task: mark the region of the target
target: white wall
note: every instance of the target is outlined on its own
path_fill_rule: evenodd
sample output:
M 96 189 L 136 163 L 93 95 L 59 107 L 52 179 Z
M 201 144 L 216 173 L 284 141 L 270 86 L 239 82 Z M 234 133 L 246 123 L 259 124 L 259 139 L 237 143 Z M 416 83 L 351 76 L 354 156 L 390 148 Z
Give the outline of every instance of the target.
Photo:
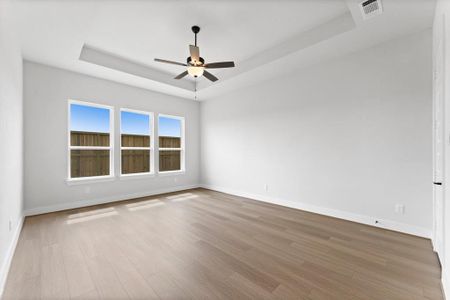
M 450 257 L 450 240 L 449 236 L 450 230 L 450 175 L 450 146 L 449 142 L 450 132 L 450 83 L 448 80 L 450 73 L 450 24 L 449 20 L 450 16 L 450 2 L 446 0 L 437 0 L 435 19 L 433 24 L 434 70 L 436 76 L 435 94 L 437 100 L 438 96 L 437 91 L 440 90 L 444 95 L 443 105 L 445 109 L 443 111 L 444 134 L 443 171 L 443 185 L 444 199 L 443 207 L 436 206 L 435 214 L 436 222 L 440 214 L 443 218 L 443 230 L 435 233 L 440 234 L 440 238 L 444 247 L 439 255 L 442 267 L 442 278 L 443 288 L 447 298 L 450 296 L 450 267 L 449 263 Z M 437 46 L 438 38 L 442 40 L 444 49 L 443 51 L 444 55 L 443 60 L 437 57 Z M 445 64 L 442 66 L 437 66 L 438 63 Z M 438 237 L 435 235 L 436 243 Z M 438 68 L 441 70 L 437 73 Z
M 22 96 L 22 58 L 20 48 L 15 34 L 14 25 L 12 20 L 13 12 L 12 6 L 9 0 L 1 0 L 0 5 L 0 296 L 3 289 L 4 283 L 17 236 L 21 226 L 22 214 L 22 175 L 23 165 Z M 11 221 L 11 229 L 9 224 Z
M 202 184 L 211 188 L 372 224 L 380 220 L 378 225 L 424 236 L 431 236 L 432 222 L 432 179 L 431 112 L 432 102 L 431 31 L 427 30 L 359 52 L 301 70 L 294 74 L 241 90 L 205 102 L 201 104 Z M 394 207 L 397 203 L 405 205 L 405 214 L 395 214 Z
M 82 206 L 87 204 L 105 202 L 153 194 L 196 186 L 199 180 L 199 102 L 178 98 L 79 74 L 25 61 L 24 68 L 25 181 L 24 195 L 25 199 L 25 213 L 30 214 L 59 209 Z M 186 132 L 186 174 L 175 176 L 161 176 L 138 178 L 91 183 L 79 185 L 68 185 L 66 181 L 67 177 L 67 158 L 68 99 L 80 100 L 115 106 L 115 175 L 119 174 L 119 157 L 118 153 L 119 141 L 119 109 L 123 107 L 140 110 L 181 116 L 185 116 Z

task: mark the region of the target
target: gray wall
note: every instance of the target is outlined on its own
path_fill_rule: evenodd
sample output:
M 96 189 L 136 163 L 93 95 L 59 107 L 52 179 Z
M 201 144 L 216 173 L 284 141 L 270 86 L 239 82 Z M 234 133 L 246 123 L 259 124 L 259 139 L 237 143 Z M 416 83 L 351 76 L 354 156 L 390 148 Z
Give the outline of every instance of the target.
M 204 102 L 201 107 L 202 181 L 208 187 L 267 200 L 345 217 L 373 224 L 376 218 L 383 221 L 379 225 L 429 236 L 432 228 L 432 162 L 431 135 L 432 129 L 431 110 L 432 104 L 431 31 L 423 32 L 387 43 L 331 61 L 325 62 L 276 79 Z M 395 204 L 405 204 L 405 214 L 395 214 Z
M 1 295 L 8 265 L 16 232 L 22 216 L 23 142 L 23 132 L 22 127 L 23 121 L 22 114 L 22 60 L 20 48 L 15 33 L 15 27 L 12 20 L 13 10 L 9 0 L 2 0 L 0 3 L 0 295 Z
M 36 213 L 44 211 L 74 207 L 95 203 L 119 200 L 190 187 L 199 184 L 199 102 L 178 98 L 83 75 L 30 62 L 25 62 L 24 67 L 25 165 L 25 213 Z M 127 178 L 125 181 L 118 178 L 119 170 L 119 111 L 121 107 L 185 117 L 186 131 L 186 173 L 181 175 Z M 115 172 L 116 178 L 112 181 L 68 185 L 66 181 L 67 177 L 68 109 L 67 99 L 86 101 L 114 106 L 115 110 Z

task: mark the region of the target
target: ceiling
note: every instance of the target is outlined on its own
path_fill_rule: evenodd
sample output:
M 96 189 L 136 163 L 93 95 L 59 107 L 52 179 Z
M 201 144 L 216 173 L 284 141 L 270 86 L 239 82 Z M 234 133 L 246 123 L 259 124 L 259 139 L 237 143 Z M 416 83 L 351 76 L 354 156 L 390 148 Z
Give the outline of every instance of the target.
M 399 36 L 430 28 L 432 24 L 435 0 L 383 0 L 384 14 L 363 22 L 357 0 L 173 0 L 158 1 L 116 0 L 16 0 L 15 5 L 22 50 L 25 59 L 94 76 L 189 99 L 194 99 L 195 88 L 200 99 L 208 99 L 241 87 L 263 81 L 320 61 L 369 47 L 395 38 Z M 184 62 L 189 53 L 188 45 L 194 43 L 191 25 L 199 25 L 201 29 L 198 39 L 201 55 L 208 62 L 230 60 L 236 61 L 236 68 L 227 70 L 216 70 L 210 71 L 220 78 L 219 82 L 211 83 L 204 78 L 177 81 L 172 78 L 183 71 L 184 67 L 155 63 L 153 58 L 160 58 Z

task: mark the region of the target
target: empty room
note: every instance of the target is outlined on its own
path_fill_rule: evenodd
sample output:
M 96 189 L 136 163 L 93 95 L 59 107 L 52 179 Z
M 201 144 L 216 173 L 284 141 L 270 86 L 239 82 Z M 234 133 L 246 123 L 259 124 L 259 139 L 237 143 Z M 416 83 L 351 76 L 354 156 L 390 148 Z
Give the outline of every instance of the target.
M 450 0 L 16 0 L 0 0 L 0 300 L 180 299 L 421 300 L 450 299 Z

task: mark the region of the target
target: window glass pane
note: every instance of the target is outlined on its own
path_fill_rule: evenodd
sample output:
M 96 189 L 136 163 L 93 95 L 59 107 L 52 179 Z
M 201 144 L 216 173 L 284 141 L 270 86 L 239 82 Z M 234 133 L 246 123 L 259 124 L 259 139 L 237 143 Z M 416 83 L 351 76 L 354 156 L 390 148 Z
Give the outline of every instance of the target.
M 150 116 L 146 114 L 143 114 L 125 111 L 121 111 L 121 130 L 122 134 L 143 135 L 150 135 Z
M 122 150 L 122 174 L 139 173 L 143 173 L 150 172 L 150 150 Z
M 102 146 L 109 147 L 110 143 L 109 138 L 109 133 L 97 133 L 78 131 L 71 131 L 71 145 L 74 146 Z
M 121 147 L 150 147 L 151 121 L 150 115 L 142 113 L 125 111 L 121 111 Z M 150 150 L 121 150 L 121 164 L 122 174 L 145 173 L 150 172 Z
M 148 136 L 142 136 L 132 135 L 122 134 L 122 147 L 150 147 L 150 137 Z
M 71 150 L 71 177 L 74 178 L 80 177 L 103 176 L 111 174 L 109 168 L 110 166 L 110 150 Z
M 179 150 L 172 150 L 168 151 L 160 151 L 159 154 L 159 167 L 160 171 L 171 171 L 180 170 L 181 168 L 181 151 Z
M 174 137 L 160 136 L 159 139 L 159 147 L 162 148 L 180 148 L 181 146 L 181 141 L 179 137 Z
M 70 120 L 71 142 L 71 146 L 110 146 L 110 141 L 109 133 L 110 129 L 110 113 L 109 109 L 76 104 L 70 104 Z
M 163 116 L 159 116 L 159 124 L 158 128 L 159 134 L 159 148 L 181 148 L 181 120 L 173 118 Z
M 121 131 L 122 147 L 150 147 L 150 125 L 151 120 L 149 115 L 125 111 L 121 111 Z
M 162 136 L 181 137 L 181 120 L 173 118 L 163 116 L 159 116 L 159 135 Z

